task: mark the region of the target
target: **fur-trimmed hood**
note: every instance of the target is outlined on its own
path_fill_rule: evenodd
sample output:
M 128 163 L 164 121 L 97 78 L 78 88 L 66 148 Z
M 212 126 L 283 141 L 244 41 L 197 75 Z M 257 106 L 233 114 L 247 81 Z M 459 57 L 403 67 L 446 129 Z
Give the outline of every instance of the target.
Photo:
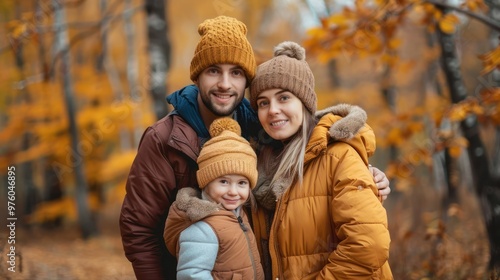
M 358 106 L 346 104 L 339 104 L 320 111 L 316 115 L 319 120 L 313 132 L 306 148 L 305 163 L 315 157 L 326 148 L 329 143 L 336 141 L 341 141 L 353 146 L 366 164 L 368 166 L 368 159 L 375 151 L 376 145 L 374 132 L 366 123 L 367 116 L 365 111 Z
M 211 201 L 205 200 L 201 198 L 201 193 L 199 190 L 192 188 L 183 188 L 178 191 L 176 199 L 173 204 L 179 210 L 185 213 L 185 216 L 193 223 L 198 221 L 220 210 L 224 209 L 221 204 L 218 204 Z
M 315 116 L 319 119 L 330 113 L 341 117 L 343 118 L 332 124 L 329 130 L 330 134 L 333 140 L 348 140 L 354 137 L 354 136 L 365 124 L 367 119 L 367 115 L 365 111 L 361 108 L 359 106 L 346 104 L 339 104 L 327 108 L 317 112 Z

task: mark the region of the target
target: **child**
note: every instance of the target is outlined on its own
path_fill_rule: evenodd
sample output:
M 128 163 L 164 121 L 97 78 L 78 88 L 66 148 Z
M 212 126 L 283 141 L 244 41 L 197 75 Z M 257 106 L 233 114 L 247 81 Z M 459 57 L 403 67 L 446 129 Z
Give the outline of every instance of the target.
M 235 120 L 226 117 L 215 120 L 210 127 L 210 134 L 212 138 L 205 143 L 197 160 L 199 167 L 197 174 L 197 180 L 202 193 L 193 188 L 184 188 L 178 191 L 176 200 L 172 205 L 167 218 L 164 233 L 164 239 L 168 250 L 177 257 L 177 279 L 264 279 L 260 258 L 253 233 L 242 207 L 251 195 L 251 189 L 255 187 L 258 175 L 256 154 L 247 140 L 241 137 L 241 129 Z

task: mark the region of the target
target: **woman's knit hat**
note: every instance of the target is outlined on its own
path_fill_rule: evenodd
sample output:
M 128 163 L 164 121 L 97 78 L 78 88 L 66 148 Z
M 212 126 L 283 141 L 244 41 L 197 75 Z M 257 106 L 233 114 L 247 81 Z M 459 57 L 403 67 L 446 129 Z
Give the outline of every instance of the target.
M 197 161 L 199 168 L 197 172 L 197 178 L 199 186 L 202 189 L 215 179 L 224 175 L 232 174 L 236 174 L 244 176 L 249 180 L 251 189 L 255 187 L 258 175 L 257 168 L 257 158 L 255 153 L 249 142 L 241 136 L 241 129 L 239 125 L 235 120 L 228 117 L 215 119 L 211 125 L 209 131 L 212 138 L 205 143 L 202 148 L 198 157 Z
M 274 48 L 274 57 L 258 66 L 255 77 L 250 86 L 250 101 L 253 108 L 257 111 L 257 98 L 260 93 L 266 90 L 273 89 L 283 89 L 292 93 L 298 97 L 309 111 L 314 115 L 317 105 L 317 98 L 314 90 L 315 84 L 314 76 L 308 64 L 305 60 L 305 49 L 295 42 L 286 41 L 281 43 Z
M 191 62 L 190 71 L 190 77 L 192 81 L 195 81 L 200 73 L 206 68 L 211 65 L 218 64 L 232 64 L 239 65 L 244 71 L 248 80 L 252 80 L 255 74 L 256 63 L 253 50 L 249 42 L 246 37 L 247 29 L 246 25 L 234 18 L 225 16 L 219 16 L 212 19 L 207 19 L 198 26 L 198 32 L 201 36 L 200 40 L 195 50 L 194 56 Z

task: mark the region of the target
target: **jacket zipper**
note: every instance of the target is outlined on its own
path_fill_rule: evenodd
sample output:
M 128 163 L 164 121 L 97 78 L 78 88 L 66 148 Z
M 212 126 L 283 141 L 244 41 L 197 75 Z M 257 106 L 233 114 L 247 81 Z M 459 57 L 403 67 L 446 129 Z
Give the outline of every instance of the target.
M 255 263 L 255 260 L 252 251 L 247 229 L 243 222 L 243 220 L 240 215 L 239 217 L 238 215 L 237 219 L 240 226 L 244 233 L 247 243 L 248 251 L 251 261 L 254 275 L 254 279 L 257 279 L 257 271 Z
M 272 227 L 271 231 L 274 232 L 273 237 L 274 246 L 276 257 L 276 262 L 278 269 L 278 277 L 275 279 L 280 279 L 282 276 L 282 269 L 280 264 L 281 262 L 281 256 L 280 256 L 278 244 L 276 236 L 277 236 L 276 231 L 277 226 L 279 226 L 275 224 L 278 222 L 278 218 L 280 211 L 282 198 L 278 199 L 277 200 L 277 208 L 273 220 Z

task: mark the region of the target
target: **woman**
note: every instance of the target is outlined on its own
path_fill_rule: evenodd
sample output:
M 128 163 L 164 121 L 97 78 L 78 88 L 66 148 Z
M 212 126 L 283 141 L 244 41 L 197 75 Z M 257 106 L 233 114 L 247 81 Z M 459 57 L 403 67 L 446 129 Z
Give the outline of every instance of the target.
M 345 105 L 336 106 L 320 112 L 316 112 L 317 99 L 314 90 L 314 77 L 305 59 L 305 50 L 295 42 L 283 42 L 275 48 L 274 58 L 260 65 L 250 88 L 250 103 L 258 113 L 259 120 L 268 135 L 279 143 L 260 147 L 258 163 L 259 169 L 259 181 L 254 192 L 260 207 L 253 214 L 254 230 L 261 247 L 262 259 L 265 268 L 272 267 L 272 279 L 393 279 L 388 262 L 390 239 L 385 210 L 377 197 L 378 192 L 368 167 L 368 158 L 375 151 L 375 135 L 366 123 L 366 114 L 360 107 Z

